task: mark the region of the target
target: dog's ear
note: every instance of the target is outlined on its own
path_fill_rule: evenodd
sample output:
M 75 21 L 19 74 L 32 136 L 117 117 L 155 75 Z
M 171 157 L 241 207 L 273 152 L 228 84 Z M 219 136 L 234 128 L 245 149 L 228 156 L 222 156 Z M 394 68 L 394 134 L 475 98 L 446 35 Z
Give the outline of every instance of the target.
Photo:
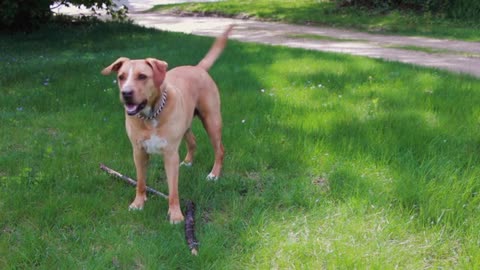
M 118 71 L 124 63 L 125 62 L 129 60 L 130 59 L 125 57 L 121 57 L 119 58 L 109 66 L 105 68 L 101 71 L 101 74 L 105 75 L 109 75 L 112 71 L 114 72 L 118 72 Z
M 168 65 L 165 61 L 163 61 L 153 58 L 147 58 L 145 60 L 149 66 L 153 69 L 154 75 L 154 84 L 156 88 L 159 88 L 163 81 L 165 77 L 167 71 Z

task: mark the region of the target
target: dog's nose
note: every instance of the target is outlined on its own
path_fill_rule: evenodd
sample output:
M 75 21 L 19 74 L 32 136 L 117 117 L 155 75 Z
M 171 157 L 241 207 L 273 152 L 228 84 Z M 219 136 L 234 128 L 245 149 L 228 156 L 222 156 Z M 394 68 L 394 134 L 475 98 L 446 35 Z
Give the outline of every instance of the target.
M 122 96 L 125 100 L 131 99 L 133 96 L 133 91 L 129 90 L 127 91 L 123 91 L 121 92 Z

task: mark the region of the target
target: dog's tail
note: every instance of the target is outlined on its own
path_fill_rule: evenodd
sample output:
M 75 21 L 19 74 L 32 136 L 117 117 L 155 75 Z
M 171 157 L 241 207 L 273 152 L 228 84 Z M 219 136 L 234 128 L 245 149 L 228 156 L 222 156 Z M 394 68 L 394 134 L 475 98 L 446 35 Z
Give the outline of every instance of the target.
M 207 54 L 206 55 L 197 65 L 199 67 L 203 69 L 208 71 L 223 51 L 226 45 L 228 38 L 228 37 L 234 26 L 233 24 L 229 25 L 227 29 L 225 30 L 223 34 L 218 37 L 217 38 Z

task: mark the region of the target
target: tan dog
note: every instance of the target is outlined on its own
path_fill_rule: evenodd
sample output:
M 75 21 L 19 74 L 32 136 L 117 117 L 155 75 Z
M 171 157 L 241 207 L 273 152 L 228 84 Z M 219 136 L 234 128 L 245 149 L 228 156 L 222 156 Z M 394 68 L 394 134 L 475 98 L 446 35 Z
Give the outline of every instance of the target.
M 216 180 L 220 174 L 223 162 L 224 151 L 221 139 L 222 122 L 221 118 L 219 93 L 216 84 L 207 72 L 223 50 L 233 26 L 230 26 L 222 35 L 217 38 L 210 50 L 197 66 L 183 66 L 177 67 L 167 72 L 167 62 L 151 58 L 139 60 L 132 60 L 122 57 L 103 70 L 102 74 L 107 75 L 113 72 L 117 72 L 121 99 L 124 105 L 126 114 L 126 130 L 133 147 L 133 154 L 137 177 L 136 196 L 129 209 L 142 209 L 147 198 L 146 191 L 146 183 L 147 167 L 150 154 L 163 154 L 169 192 L 169 214 L 171 223 L 178 223 L 184 220 L 180 207 L 178 191 L 178 180 L 180 160 L 178 150 L 183 137 L 185 139 L 188 151 L 182 164 L 189 166 L 193 161 L 196 144 L 196 140 L 190 128 L 194 115 L 199 116 L 209 136 L 215 152 L 215 163 L 207 179 Z

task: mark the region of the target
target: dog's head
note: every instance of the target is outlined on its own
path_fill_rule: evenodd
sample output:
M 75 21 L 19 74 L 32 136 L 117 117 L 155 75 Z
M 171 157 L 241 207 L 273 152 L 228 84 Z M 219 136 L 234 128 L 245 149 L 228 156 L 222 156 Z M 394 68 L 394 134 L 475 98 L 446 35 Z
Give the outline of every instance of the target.
M 165 78 L 168 65 L 166 62 L 156 59 L 150 58 L 139 60 L 131 60 L 123 56 L 101 71 L 102 75 L 108 75 L 112 72 L 117 72 L 117 80 L 120 92 L 120 98 L 124 105 L 128 115 L 135 115 L 144 110 L 148 110 L 147 113 L 153 108 L 155 100 L 160 96 L 160 88 Z

